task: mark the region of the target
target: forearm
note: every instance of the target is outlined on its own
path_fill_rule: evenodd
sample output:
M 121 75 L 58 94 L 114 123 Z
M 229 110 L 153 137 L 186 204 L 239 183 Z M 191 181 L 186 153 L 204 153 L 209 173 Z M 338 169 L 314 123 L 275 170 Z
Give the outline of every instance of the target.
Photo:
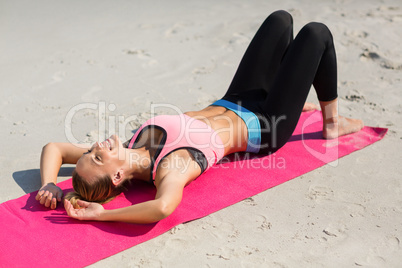
M 171 211 L 168 211 L 160 200 L 152 200 L 134 205 L 127 207 L 111 210 L 104 210 L 99 217 L 99 221 L 114 221 L 132 223 L 142 224 L 153 223 L 161 220 L 171 214 Z
M 56 146 L 53 145 L 55 144 L 50 143 L 43 147 L 43 148 L 40 161 L 40 166 L 41 182 L 42 186 L 48 184 L 48 183 L 52 183 L 56 184 L 57 183 L 57 179 L 58 173 L 62 164 L 62 157 L 59 151 Z

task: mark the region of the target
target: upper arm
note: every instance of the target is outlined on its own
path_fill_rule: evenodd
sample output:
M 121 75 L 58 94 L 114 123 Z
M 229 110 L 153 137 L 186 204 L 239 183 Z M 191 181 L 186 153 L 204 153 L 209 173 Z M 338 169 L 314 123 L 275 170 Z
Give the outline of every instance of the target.
M 169 215 L 175 210 L 182 200 L 183 190 L 186 184 L 182 177 L 173 173 L 169 173 L 164 176 L 160 181 L 157 187 L 157 191 L 155 199 L 159 201 L 161 205 L 161 209 L 166 218 Z
M 60 154 L 62 161 L 63 164 L 76 164 L 78 160 L 90 147 L 89 145 L 76 144 L 66 143 L 49 143 L 44 147 L 43 151 L 48 150 L 55 150 L 55 152 Z
M 182 200 L 183 190 L 186 185 L 199 176 L 201 170 L 198 164 L 193 160 L 191 154 L 186 150 L 178 150 L 161 160 L 156 171 L 155 180 L 155 185 L 157 189 L 157 193 L 155 197 L 156 200 L 160 201 L 161 209 L 164 213 L 165 217 L 173 212 Z M 178 156 L 182 161 L 178 160 Z

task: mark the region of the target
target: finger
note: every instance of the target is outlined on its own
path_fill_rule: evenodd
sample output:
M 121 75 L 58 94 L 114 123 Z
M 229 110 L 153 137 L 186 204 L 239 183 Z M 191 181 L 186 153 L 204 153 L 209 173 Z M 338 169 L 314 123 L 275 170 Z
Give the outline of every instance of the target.
M 71 212 L 70 214 L 70 208 L 71 204 L 66 198 L 64 201 L 64 206 L 66 211 L 69 216 L 70 216 Z
M 57 201 L 56 197 L 53 197 L 51 201 L 51 209 L 56 209 L 57 205 Z
M 40 190 L 40 192 L 39 190 L 35 198 L 35 199 L 39 201 L 41 198 L 43 194 L 44 190 Z
M 70 200 L 65 199 L 64 202 L 64 206 L 66 211 L 68 212 L 69 206 L 70 205 L 72 204 L 68 201 Z
M 77 200 L 77 204 L 81 207 L 86 208 L 90 205 L 90 202 L 88 202 L 81 200 Z
M 65 207 L 65 209 L 68 215 L 72 217 L 72 211 L 74 210 L 72 205 L 70 201 L 65 199 L 64 203 Z
M 40 202 L 40 204 L 43 204 L 41 205 L 45 204 L 47 196 L 49 195 L 49 191 L 45 191 L 45 192 L 42 196 Z
M 47 197 L 45 202 L 45 206 L 48 207 L 50 206 L 52 198 L 53 198 L 53 193 L 50 192 Z
M 57 198 L 57 199 L 60 203 L 63 195 L 63 192 L 61 191 L 56 194 Z

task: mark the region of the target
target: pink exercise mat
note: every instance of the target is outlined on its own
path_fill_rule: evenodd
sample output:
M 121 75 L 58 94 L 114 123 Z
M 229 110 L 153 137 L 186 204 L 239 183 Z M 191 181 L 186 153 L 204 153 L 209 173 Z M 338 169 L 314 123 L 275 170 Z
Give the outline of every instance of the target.
M 88 265 L 155 237 L 169 230 L 178 224 L 200 218 L 317 168 L 326 164 L 335 165 L 337 159 L 373 143 L 383 138 L 388 129 L 366 127 L 358 133 L 345 136 L 335 140 L 327 141 L 321 138 L 322 117 L 320 112 L 316 111 L 302 114 L 297 127 L 290 141 L 274 155 L 262 156 L 247 154 L 236 154 L 224 159 L 185 188 L 182 202 L 173 214 L 156 224 L 140 225 L 112 222 L 81 222 L 68 217 L 60 204 L 56 210 L 46 209 L 35 200 L 36 192 L 0 204 L 0 267 L 30 267 L 39 265 L 45 267 L 80 267 Z M 108 209 L 126 206 L 154 198 L 155 190 L 151 185 L 141 182 L 135 182 L 128 192 L 122 194 L 104 207 Z M 58 184 L 65 192 L 72 191 L 71 179 Z

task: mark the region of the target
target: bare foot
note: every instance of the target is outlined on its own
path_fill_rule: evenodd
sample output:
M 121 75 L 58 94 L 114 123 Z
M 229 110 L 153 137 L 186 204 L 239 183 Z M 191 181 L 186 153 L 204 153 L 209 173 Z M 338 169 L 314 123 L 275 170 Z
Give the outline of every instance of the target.
M 326 139 L 332 139 L 337 138 L 341 136 L 357 132 L 361 130 L 364 126 L 363 121 L 358 119 L 353 119 L 340 116 L 338 116 L 338 117 L 326 119 L 324 122 L 323 133 L 323 137 Z
M 319 110 L 319 106 L 313 103 L 308 103 L 307 101 L 304 105 L 303 110 L 301 111 L 305 112 L 315 110 Z

